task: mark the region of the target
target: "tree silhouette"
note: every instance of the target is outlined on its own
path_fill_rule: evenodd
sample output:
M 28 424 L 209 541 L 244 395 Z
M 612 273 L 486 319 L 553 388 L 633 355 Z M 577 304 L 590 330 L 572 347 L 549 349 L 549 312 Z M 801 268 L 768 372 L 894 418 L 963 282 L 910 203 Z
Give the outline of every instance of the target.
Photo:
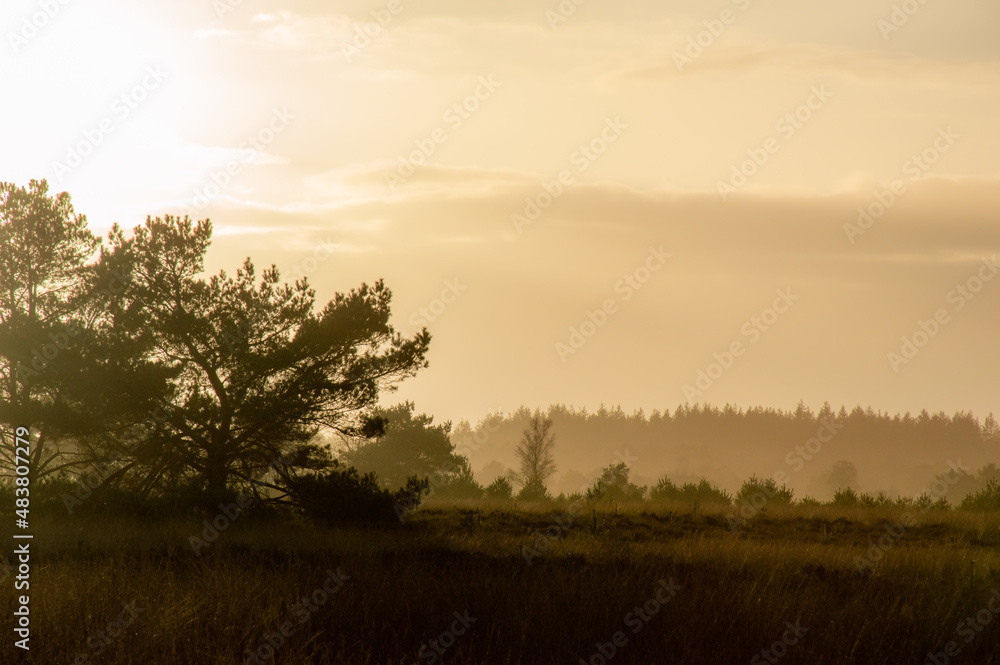
M 604 468 L 599 479 L 585 494 L 586 498 L 591 501 L 642 501 L 646 492 L 646 487 L 640 487 L 629 480 L 630 470 L 624 462 L 619 463 Z
M 167 477 L 189 480 L 213 494 L 224 492 L 231 484 L 253 482 L 277 460 L 291 460 L 291 467 L 323 468 L 330 460 L 311 440 L 322 426 L 352 437 L 372 433 L 366 413 L 375 403 L 380 390 L 392 390 L 395 383 L 424 367 L 430 336 L 426 329 L 405 340 L 389 324 L 391 292 L 381 281 L 337 295 L 319 311 L 315 311 L 315 294 L 304 278 L 293 285 L 281 284 L 275 266 L 258 274 L 249 257 L 233 277 L 224 271 L 207 278 L 200 277 L 212 231 L 211 222 L 168 216 L 148 220 L 128 238 L 117 224 L 109 234 L 110 250 L 103 252 L 94 277 L 98 285 L 110 274 L 119 274 L 127 287 L 106 302 L 106 329 L 135 340 L 136 351 L 171 373 L 159 408 L 147 418 L 142 447 L 121 453 L 142 471 L 146 488 Z
M 520 471 L 517 478 L 524 486 L 522 493 L 526 491 L 533 496 L 539 494 L 544 496 L 546 492 L 545 483 L 556 469 L 553 453 L 556 437 L 551 431 L 553 423 L 551 419 L 543 416 L 541 412 L 536 410 L 523 433 L 515 452 L 520 462 Z
M 983 423 L 982 430 L 982 438 L 988 441 L 993 441 L 1000 440 L 1000 426 L 991 411 Z
M 80 340 L 79 320 L 75 320 L 81 302 L 80 285 L 86 263 L 101 242 L 87 230 L 86 217 L 75 213 L 68 193 L 50 195 L 47 181 L 32 180 L 27 187 L 17 187 L 14 183 L 0 182 L 0 422 L 12 426 L 29 426 L 36 436 L 32 445 L 31 471 L 36 480 L 71 464 L 54 448 L 52 420 L 57 417 L 64 399 L 63 385 L 53 379 L 53 366 L 67 364 Z M 4 441 L 0 451 L 1 466 L 13 469 L 14 455 L 12 442 Z
M 375 472 L 384 487 L 395 489 L 404 485 L 409 477 L 413 475 L 429 479 L 432 487 L 437 488 L 463 474 L 468 461 L 455 453 L 455 447 L 450 438 L 451 422 L 434 425 L 432 417 L 422 414 L 414 415 L 415 405 L 410 401 L 389 408 L 377 408 L 372 413 L 372 417 L 385 420 L 384 432 L 373 439 L 363 438 L 357 443 L 351 442 L 341 455 L 344 461 L 364 472 Z
M 513 495 L 513 487 L 506 477 L 501 475 L 495 478 L 493 482 L 485 488 L 484 493 L 487 498 L 493 500 L 510 500 Z

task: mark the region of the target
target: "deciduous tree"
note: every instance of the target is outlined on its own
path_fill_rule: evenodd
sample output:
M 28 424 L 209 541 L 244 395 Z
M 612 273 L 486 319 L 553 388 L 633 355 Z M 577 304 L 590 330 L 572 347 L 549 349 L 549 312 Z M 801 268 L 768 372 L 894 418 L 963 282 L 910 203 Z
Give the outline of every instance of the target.
M 546 482 L 556 470 L 553 454 L 556 438 L 552 431 L 553 421 L 545 416 L 537 409 L 530 419 L 515 450 L 520 463 L 520 471 L 517 479 L 526 487 L 531 488 L 536 494 L 539 489 L 544 490 Z

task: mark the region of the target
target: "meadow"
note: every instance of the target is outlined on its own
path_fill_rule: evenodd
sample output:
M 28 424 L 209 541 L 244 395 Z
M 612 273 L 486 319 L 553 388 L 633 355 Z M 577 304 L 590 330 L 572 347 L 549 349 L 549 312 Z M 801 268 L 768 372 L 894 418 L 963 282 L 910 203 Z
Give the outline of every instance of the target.
M 380 663 L 814 663 L 1000 663 L 1000 515 L 956 510 L 910 512 L 898 507 L 775 506 L 741 523 L 732 523 L 733 508 L 664 502 L 577 508 L 561 503 L 428 502 L 396 525 L 385 527 L 322 527 L 299 520 L 239 518 L 196 554 L 190 538 L 204 534 L 201 519 L 146 520 L 51 517 L 33 524 L 31 651 L 26 654 L 13 646 L 11 615 L 6 613 L 0 661 L 46 664 L 205 663 L 371 664 Z M 8 579 L 0 588 L 6 606 L 15 607 L 14 592 Z M 11 542 L 9 527 L 0 536 Z

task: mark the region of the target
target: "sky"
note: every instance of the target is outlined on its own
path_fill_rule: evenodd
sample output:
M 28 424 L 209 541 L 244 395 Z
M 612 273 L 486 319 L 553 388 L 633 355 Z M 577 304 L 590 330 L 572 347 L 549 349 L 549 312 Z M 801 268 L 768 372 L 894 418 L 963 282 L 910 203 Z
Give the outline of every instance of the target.
M 428 367 L 384 399 L 388 404 L 407 399 L 439 420 L 478 419 L 487 412 L 558 403 L 596 409 L 601 403 L 649 412 L 687 402 L 773 406 L 860 404 L 887 411 L 1000 412 L 1000 348 L 995 341 L 1000 308 L 1000 130 L 1000 5 L 982 0 L 811 3 L 747 0 L 708 2 L 379 0 L 371 2 L 212 0 L 134 3 L 122 0 L 6 0 L 0 12 L 0 74 L 5 82 L 0 129 L 0 181 L 46 178 L 55 191 L 68 191 L 95 231 L 140 225 L 147 215 L 186 214 L 215 224 L 208 270 L 235 269 L 247 255 L 291 278 L 307 275 L 321 300 L 382 277 L 393 291 L 394 325 L 407 336 L 426 326 L 433 334 Z

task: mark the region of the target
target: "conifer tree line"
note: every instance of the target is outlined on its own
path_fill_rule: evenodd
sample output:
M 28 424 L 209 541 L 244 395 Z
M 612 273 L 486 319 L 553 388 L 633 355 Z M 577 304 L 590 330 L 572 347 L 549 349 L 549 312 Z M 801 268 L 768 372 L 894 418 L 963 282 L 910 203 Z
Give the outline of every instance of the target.
M 824 475 L 828 494 L 859 488 L 858 468 L 870 467 L 883 475 L 863 484 L 884 483 L 878 489 L 889 490 L 896 476 L 908 472 L 919 488 L 950 469 L 948 462 L 982 460 L 949 489 L 947 499 L 956 505 L 967 494 L 984 488 L 991 479 L 1000 479 L 995 463 L 1000 457 L 1000 426 L 991 412 L 980 420 L 970 412 L 893 414 L 859 406 L 834 408 L 826 402 L 816 412 L 800 401 L 795 409 L 681 404 L 672 409 L 626 412 L 620 406 L 593 410 L 556 404 L 541 412 L 558 436 L 555 461 L 559 469 L 548 477 L 548 490 L 554 495 L 573 493 L 599 476 L 607 483 L 622 476 L 621 463 L 630 468 L 633 480 L 655 487 L 659 483 L 696 486 L 704 479 L 720 485 L 723 468 L 735 472 L 731 489 L 735 492 L 751 474 L 747 465 L 767 460 L 756 473 L 769 478 L 778 477 L 778 486 L 793 478 Z M 538 412 L 523 406 L 513 411 L 491 413 L 476 423 L 458 421 L 452 436 L 458 447 L 477 450 L 473 460 L 479 480 L 488 485 L 499 474 L 510 480 L 510 468 L 520 467 L 515 447 Z M 696 471 L 666 474 L 661 470 L 686 464 Z M 573 478 L 560 482 L 561 476 L 573 473 Z

